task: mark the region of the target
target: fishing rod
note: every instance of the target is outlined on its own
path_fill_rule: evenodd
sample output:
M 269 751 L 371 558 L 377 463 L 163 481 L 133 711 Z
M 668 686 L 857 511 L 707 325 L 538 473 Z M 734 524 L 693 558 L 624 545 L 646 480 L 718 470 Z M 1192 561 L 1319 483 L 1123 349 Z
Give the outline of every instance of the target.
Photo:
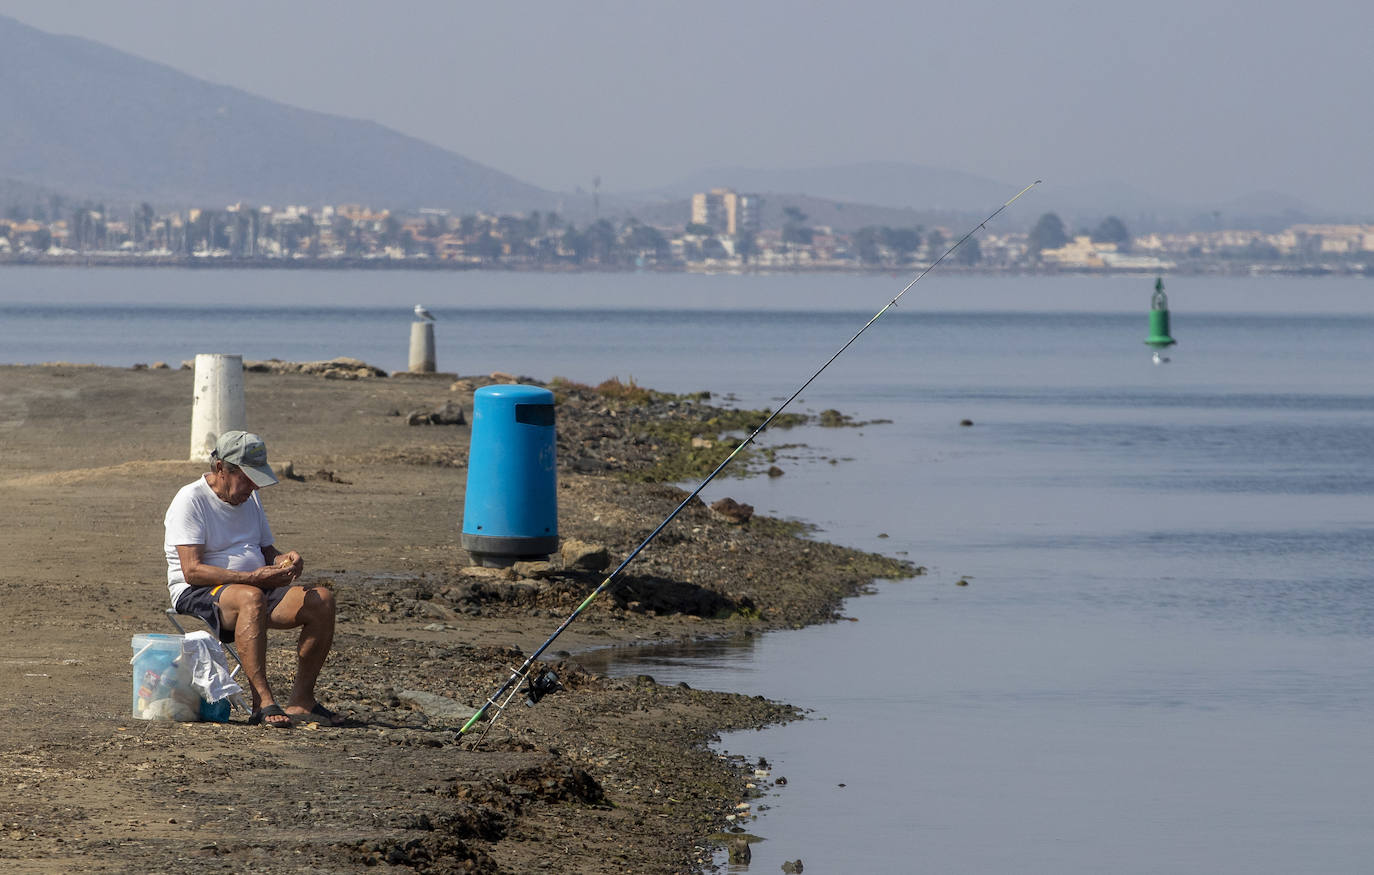
M 960 246 L 1028 191 L 1042 182 L 1038 179 L 1022 189 L 967 232 L 930 264 L 924 268 L 756 428 L 634 549 L 624 559 L 571 613 L 554 631 L 509 677 L 459 730 L 460 737 L 466 734 L 494 707 L 496 711 L 486 729 L 493 725 L 511 699 L 520 691 L 518 685 L 528 677 L 531 667 L 540 656 L 659 534 L 670 524 L 736 456 L 773 422 L 775 418 L 813 382 L 871 326 L 896 305 L 902 296 Z M 546 671 L 531 681 L 525 689 L 528 703 L 532 705 L 545 695 L 560 687 L 555 675 Z

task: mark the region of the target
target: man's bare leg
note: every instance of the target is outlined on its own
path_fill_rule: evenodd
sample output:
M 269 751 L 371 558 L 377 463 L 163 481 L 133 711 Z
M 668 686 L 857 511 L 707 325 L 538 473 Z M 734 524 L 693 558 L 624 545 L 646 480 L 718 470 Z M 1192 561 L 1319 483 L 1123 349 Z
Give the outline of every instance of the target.
M 240 663 L 250 687 L 253 712 L 257 712 L 275 702 L 266 673 L 267 630 L 270 619 L 264 603 L 265 592 L 259 588 L 246 585 L 228 585 L 220 594 L 219 605 L 223 623 L 233 626 Z M 278 716 L 264 716 L 264 721 L 273 724 L 290 723 L 289 718 L 285 719 Z
M 285 709 L 290 716 L 295 718 L 308 716 L 317 703 L 314 693 L 317 680 L 332 645 L 335 626 L 335 599 L 332 591 L 322 587 L 297 587 L 292 588 L 272 612 L 269 623 L 272 628 L 301 628 L 297 649 L 298 661 L 292 692 Z

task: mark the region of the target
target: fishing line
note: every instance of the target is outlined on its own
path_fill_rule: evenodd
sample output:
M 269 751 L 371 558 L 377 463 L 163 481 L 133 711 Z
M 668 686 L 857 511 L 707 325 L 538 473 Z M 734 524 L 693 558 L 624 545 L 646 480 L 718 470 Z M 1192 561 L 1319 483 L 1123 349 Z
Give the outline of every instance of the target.
M 517 691 L 512 688 L 527 678 L 534 663 L 544 652 L 651 542 L 662 532 L 737 455 L 771 424 L 774 419 L 875 323 L 897 304 L 903 295 L 978 231 L 1028 191 L 1042 182 L 1038 179 L 1022 189 L 967 232 L 917 275 L 846 342 L 750 434 L 612 571 L 572 612 L 554 631 L 490 697 L 459 731 L 460 737 L 469 732 L 494 706 L 496 710 L 487 726 L 488 731 Z M 530 684 L 530 702 L 537 701 L 541 689 L 558 683 L 552 672 L 544 672 Z

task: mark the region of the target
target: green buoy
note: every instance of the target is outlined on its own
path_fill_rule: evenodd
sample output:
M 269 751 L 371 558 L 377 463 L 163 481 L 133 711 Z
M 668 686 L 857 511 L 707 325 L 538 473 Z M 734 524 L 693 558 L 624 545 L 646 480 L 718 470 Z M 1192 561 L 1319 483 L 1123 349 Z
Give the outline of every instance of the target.
M 1149 335 L 1144 343 L 1156 350 L 1156 356 L 1160 350 L 1175 344 L 1176 340 L 1170 336 L 1170 320 L 1167 297 L 1165 293 L 1162 278 L 1157 278 L 1149 315 Z

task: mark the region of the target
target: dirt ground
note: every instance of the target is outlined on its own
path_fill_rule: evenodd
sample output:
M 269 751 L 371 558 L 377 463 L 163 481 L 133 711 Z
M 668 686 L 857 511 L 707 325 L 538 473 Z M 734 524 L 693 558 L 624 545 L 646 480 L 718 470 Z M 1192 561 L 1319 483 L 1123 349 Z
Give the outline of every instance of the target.
M 715 754 L 707 744 L 720 731 L 795 719 L 793 708 L 756 698 L 589 674 L 576 654 L 597 647 L 742 634 L 832 620 L 839 603 L 875 579 L 919 573 L 903 562 L 804 539 L 793 526 L 761 517 L 733 522 L 698 503 L 691 505 L 543 655 L 566 687 L 530 709 L 516 700 L 484 736 L 455 730 L 606 576 L 593 559 L 479 570 L 459 545 L 470 426 L 408 424 L 449 401 L 471 416 L 472 389 L 491 379 L 399 376 L 347 380 L 300 373 L 246 373 L 248 426 L 265 437 L 274 468 L 295 473 L 262 494 L 280 547 L 305 556 L 305 583 L 332 586 L 339 597 L 339 632 L 318 690 L 321 700 L 351 717 L 351 725 L 274 730 L 248 725 L 240 712 L 225 724 L 152 722 L 131 719 L 131 635 L 169 631 L 161 517 L 173 493 L 207 468 L 188 461 L 193 374 L 171 369 L 120 369 L 59 365 L 0 368 L 0 615 L 0 868 L 7 872 L 693 872 L 705 870 L 739 806 L 771 786 L 756 762 Z M 713 418 L 706 403 L 600 397 L 583 387 L 561 393 L 558 411 L 560 537 L 603 547 L 614 568 L 686 495 L 673 487 L 627 480 L 670 452 L 666 437 L 644 435 L 645 420 Z M 294 661 L 290 632 L 270 635 L 269 672 L 277 689 L 287 688 Z

